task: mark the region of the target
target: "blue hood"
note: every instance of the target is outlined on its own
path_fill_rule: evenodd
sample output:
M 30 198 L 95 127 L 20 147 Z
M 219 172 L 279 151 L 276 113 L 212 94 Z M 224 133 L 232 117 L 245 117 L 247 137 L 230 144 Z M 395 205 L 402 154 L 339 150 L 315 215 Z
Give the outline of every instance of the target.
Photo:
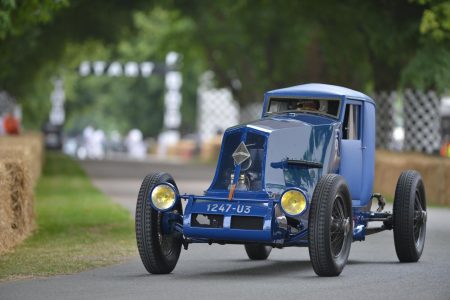
M 288 187 L 297 187 L 303 189 L 310 200 L 311 199 L 314 187 L 322 175 L 337 170 L 338 163 L 336 153 L 337 144 L 336 131 L 340 123 L 329 118 L 307 115 L 299 115 L 287 117 L 281 116 L 269 117 L 227 129 L 223 139 L 221 152 L 215 178 L 209 190 L 224 190 L 228 188 L 230 175 L 234 172 L 234 166 L 232 158 L 232 154 L 242 140 L 247 145 L 252 156 L 253 165 L 247 172 L 250 178 L 255 178 L 250 191 L 255 192 L 265 191 L 272 197 L 276 197 Z M 287 164 L 288 161 L 303 162 L 307 164 Z
M 338 168 L 338 162 L 336 162 L 336 150 L 338 143 L 336 130 L 340 124 L 332 119 L 310 116 L 302 116 L 298 119 L 275 117 L 262 119 L 245 125 L 247 127 L 267 134 L 267 141 L 264 180 L 266 191 L 278 194 L 288 187 L 298 187 L 304 190 L 311 200 L 314 187 L 322 175 L 334 171 Z M 304 165 L 287 165 L 286 161 L 291 161 L 304 162 Z

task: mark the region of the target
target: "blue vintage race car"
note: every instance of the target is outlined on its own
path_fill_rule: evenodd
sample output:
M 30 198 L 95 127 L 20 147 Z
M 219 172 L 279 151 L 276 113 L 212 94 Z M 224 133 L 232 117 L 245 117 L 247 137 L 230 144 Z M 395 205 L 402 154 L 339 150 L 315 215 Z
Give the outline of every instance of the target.
M 375 144 L 375 102 L 365 94 L 342 87 L 320 84 L 306 84 L 272 91 L 265 93 L 262 116 L 259 120 L 227 129 L 224 135 L 216 171 L 212 184 L 203 195 L 189 195 L 180 193 L 173 178 L 167 173 L 150 174 L 145 178 L 139 192 L 136 211 L 136 234 L 138 248 L 143 264 L 150 273 L 171 273 L 177 262 L 183 245 L 186 250 L 191 243 L 243 244 L 250 259 L 257 260 L 267 259 L 273 247 L 280 248 L 294 246 L 308 246 L 313 269 L 320 276 L 338 276 L 347 262 L 352 242 L 364 240 L 366 235 L 393 228 L 395 247 L 398 257 L 401 262 L 414 262 L 419 260 L 424 246 L 427 216 L 424 186 L 419 173 L 411 170 L 403 172 L 398 180 L 394 202 L 393 213 L 383 211 L 385 203 L 382 195 L 373 193 Z M 383 225 L 374 228 L 367 225 L 372 221 L 381 221 Z M 373 199 L 378 200 L 378 210 L 370 211 Z M 187 201 L 183 211 L 182 201 Z

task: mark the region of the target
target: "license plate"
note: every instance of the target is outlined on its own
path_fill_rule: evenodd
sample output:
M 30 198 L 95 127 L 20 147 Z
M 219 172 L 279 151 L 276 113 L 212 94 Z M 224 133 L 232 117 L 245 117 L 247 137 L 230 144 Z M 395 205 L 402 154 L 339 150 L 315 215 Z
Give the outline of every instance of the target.
M 241 204 L 221 203 L 208 203 L 206 206 L 206 210 L 207 212 L 218 213 L 229 213 L 247 214 L 251 214 L 252 212 L 252 206 L 248 205 Z

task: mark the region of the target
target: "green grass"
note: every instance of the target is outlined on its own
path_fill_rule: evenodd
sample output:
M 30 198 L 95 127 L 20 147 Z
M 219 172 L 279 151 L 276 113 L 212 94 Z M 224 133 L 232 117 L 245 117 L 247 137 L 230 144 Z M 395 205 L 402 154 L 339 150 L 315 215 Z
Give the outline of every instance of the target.
M 20 278 L 37 277 L 78 272 L 95 267 L 103 266 L 122 261 L 137 253 L 134 235 L 133 223 L 130 213 L 121 207 L 113 203 L 104 195 L 93 186 L 88 178 L 76 162 L 65 156 L 49 152 L 46 157 L 46 162 L 43 174 L 37 185 L 35 196 L 36 200 L 36 211 L 38 227 L 34 234 L 12 252 L 6 254 L 0 257 L 0 281 Z

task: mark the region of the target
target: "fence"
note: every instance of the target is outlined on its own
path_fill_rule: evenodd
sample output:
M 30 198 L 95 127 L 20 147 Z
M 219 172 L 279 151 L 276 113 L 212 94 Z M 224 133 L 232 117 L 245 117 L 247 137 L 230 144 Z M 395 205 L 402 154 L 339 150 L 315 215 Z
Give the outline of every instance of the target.
M 239 121 L 239 106 L 237 102 L 233 100 L 232 94 L 230 90 L 226 88 L 222 88 L 218 89 L 213 87 L 213 76 L 212 72 L 207 72 L 201 77 L 197 100 L 198 106 L 198 131 L 201 141 L 207 141 L 222 133 L 229 127 L 236 125 Z
M 436 92 L 430 91 L 428 92 L 416 91 L 408 89 L 403 92 L 384 92 L 376 93 L 373 97 L 377 105 L 377 148 L 389 150 L 400 150 L 417 152 L 421 152 L 429 154 L 435 153 L 439 150 L 441 143 L 441 134 L 440 125 L 441 121 L 440 106 L 441 99 Z M 405 133 L 395 138 L 395 130 Z

